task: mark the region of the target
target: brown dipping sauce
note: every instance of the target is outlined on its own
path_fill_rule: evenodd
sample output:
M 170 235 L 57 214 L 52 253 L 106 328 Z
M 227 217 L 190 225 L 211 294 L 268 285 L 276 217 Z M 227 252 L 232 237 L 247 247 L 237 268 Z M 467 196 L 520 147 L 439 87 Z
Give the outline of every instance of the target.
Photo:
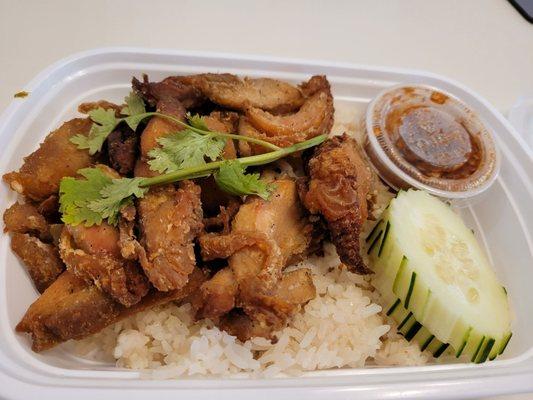
M 386 119 L 386 132 L 403 158 L 426 176 L 448 179 L 461 179 L 469 176 L 478 169 L 482 156 L 482 150 L 480 144 L 462 123 L 449 114 L 431 106 L 409 106 L 404 108 L 399 107 L 390 113 Z M 445 99 L 437 97 L 439 104 L 444 103 Z
M 496 177 L 498 168 L 497 153 L 491 134 L 486 128 L 476 113 L 458 99 L 434 88 L 422 85 L 397 86 L 383 92 L 369 105 L 365 121 L 367 136 L 364 149 L 381 177 L 395 189 L 406 189 L 410 187 L 432 188 L 447 193 L 464 193 L 464 196 L 470 196 L 486 188 Z

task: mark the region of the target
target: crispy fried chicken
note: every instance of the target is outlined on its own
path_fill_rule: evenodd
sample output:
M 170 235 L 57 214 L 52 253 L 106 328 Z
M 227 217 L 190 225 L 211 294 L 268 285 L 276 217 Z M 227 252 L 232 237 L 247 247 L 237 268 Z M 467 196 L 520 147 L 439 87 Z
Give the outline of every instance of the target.
M 331 138 L 315 149 L 313 155 L 308 164 L 310 178 L 307 189 L 302 196 L 304 204 L 312 214 L 319 214 L 326 220 L 332 241 L 336 247 L 342 262 L 355 271 L 362 273 L 370 273 L 360 257 L 360 245 L 359 238 L 361 227 L 368 215 L 367 200 L 369 193 L 372 179 L 368 164 L 364 160 L 355 140 L 345 134 Z

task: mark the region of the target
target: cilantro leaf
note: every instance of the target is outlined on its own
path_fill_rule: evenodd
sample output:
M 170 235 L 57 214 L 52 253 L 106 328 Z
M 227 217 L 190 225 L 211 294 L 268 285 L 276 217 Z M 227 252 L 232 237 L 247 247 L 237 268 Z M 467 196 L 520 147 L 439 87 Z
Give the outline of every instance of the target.
M 205 131 L 210 131 L 210 130 L 205 122 L 205 120 L 200 115 L 196 114 L 195 115 L 187 114 L 187 119 L 190 125 L 191 126 L 197 129 L 199 129 Z
M 146 118 L 151 113 L 147 113 L 142 99 L 136 93 L 132 92 L 125 98 L 126 106 L 122 108 L 121 113 L 128 116 L 124 118 L 117 118 L 114 109 L 105 109 L 101 107 L 89 112 L 89 116 L 93 122 L 91 129 L 88 135 L 77 134 L 69 140 L 76 145 L 80 149 L 88 149 L 91 156 L 102 149 L 103 144 L 108 136 L 118 125 L 121 121 L 125 121 L 134 131 L 142 119 Z
M 146 112 L 145 105 L 142 98 L 132 91 L 129 95 L 125 98 L 126 106 L 122 108 L 121 113 L 128 116 L 123 119 L 128 125 L 131 129 L 135 131 L 142 120 L 152 114 Z
M 77 145 L 78 149 L 88 149 L 91 147 L 89 139 L 89 137 L 85 135 L 81 134 L 77 134 L 70 138 L 70 142 L 71 142 Z
M 99 214 L 102 218 L 107 219 L 110 224 L 115 225 L 118 223 L 118 218 L 120 211 L 124 206 L 133 204 L 133 200 L 132 196 L 139 198 L 143 197 L 148 190 L 148 188 L 141 188 L 140 185 L 142 178 L 123 178 L 119 179 L 114 179 L 100 190 L 101 198 L 91 200 L 87 205 L 88 209 Z
M 275 186 L 262 181 L 258 173 L 246 174 L 245 171 L 245 167 L 237 160 L 227 160 L 222 165 L 214 174 L 214 179 L 219 187 L 228 193 L 236 195 L 246 195 L 255 194 L 266 200 L 269 198 L 270 194 L 275 188 Z
M 157 139 L 161 147 L 151 150 L 148 154 L 151 159 L 147 162 L 152 170 L 162 173 L 167 172 L 173 172 L 183 168 L 193 167 L 206 164 L 205 157 L 213 161 L 220 157 L 226 142 L 225 138 L 210 134 L 199 134 L 188 129 Z
M 61 180 L 59 189 L 60 197 L 59 199 L 60 205 L 59 209 L 62 214 L 62 219 L 65 224 L 77 225 L 84 222 L 86 226 L 89 226 L 101 223 L 103 219 L 100 214 L 88 208 L 89 202 L 101 198 L 100 191 L 107 185 L 111 183 L 111 178 L 107 177 L 99 168 L 84 168 L 77 172 L 87 179 L 76 179 L 72 177 L 66 177 Z
M 89 115 L 93 123 L 87 136 L 79 134 L 71 138 L 70 141 L 78 146 L 79 149 L 89 149 L 89 153 L 92 155 L 101 150 L 102 145 L 109 134 L 114 130 L 121 120 L 115 116 L 115 110 L 111 109 L 105 109 L 101 107 L 90 111 Z
M 132 196 L 143 197 L 148 188 L 140 188 L 141 178 L 130 178 L 112 179 L 98 168 L 85 168 L 77 172 L 86 179 L 76 179 L 72 177 L 66 177 L 61 180 L 60 187 L 60 210 L 63 222 L 73 225 L 84 223 L 88 226 L 99 224 L 106 218 L 110 224 L 116 225 L 121 208 L 133 202 Z
M 121 109 L 121 114 L 130 116 L 147 113 L 146 112 L 145 106 L 142 98 L 132 91 L 129 95 L 125 97 L 126 106 Z
M 142 120 L 146 118 L 147 117 L 152 115 L 152 113 L 143 113 L 141 114 L 133 115 L 126 117 L 123 119 L 128 125 L 131 129 L 135 131 Z

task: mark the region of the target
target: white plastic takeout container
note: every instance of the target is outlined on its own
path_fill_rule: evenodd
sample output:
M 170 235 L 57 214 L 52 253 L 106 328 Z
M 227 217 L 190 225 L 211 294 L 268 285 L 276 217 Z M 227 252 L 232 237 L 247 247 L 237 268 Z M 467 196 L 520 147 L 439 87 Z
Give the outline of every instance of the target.
M 337 104 L 343 103 L 353 105 L 354 121 L 362 115 L 369 101 L 387 87 L 404 83 L 432 85 L 461 99 L 477 112 L 484 122 L 495 134 L 502 158 L 500 174 L 481 201 L 459 211 L 485 247 L 500 279 L 508 290 L 515 315 L 513 326 L 514 335 L 504 355 L 495 361 L 482 364 L 442 364 L 417 367 L 398 367 L 330 370 L 307 373 L 300 377 L 263 379 L 186 378 L 166 381 L 141 380 L 140 373 L 76 358 L 60 347 L 39 355 L 31 351 L 29 337 L 14 333 L 14 327 L 37 294 L 19 261 L 10 250 L 8 236 L 4 233 L 0 238 L 0 397 L 11 399 L 45 398 L 82 400 L 109 397 L 132 400 L 154 395 L 158 398 L 216 399 L 259 399 L 330 398 L 465 398 L 516 392 L 533 391 L 533 305 L 533 153 L 500 113 L 482 98 L 463 86 L 446 78 L 425 72 L 316 61 L 290 60 L 266 57 L 129 48 L 115 48 L 89 51 L 62 60 L 44 71 L 23 89 L 31 93 L 27 98 L 14 100 L 0 118 L 1 173 L 19 168 L 23 157 L 35 149 L 43 138 L 63 121 L 75 115 L 79 102 L 104 98 L 119 101 L 128 93 L 131 76 L 146 73 L 154 80 L 170 75 L 203 72 L 226 72 L 250 76 L 268 76 L 299 83 L 314 74 L 326 74 L 331 83 Z M 15 201 L 16 195 L 1 184 L 0 211 Z

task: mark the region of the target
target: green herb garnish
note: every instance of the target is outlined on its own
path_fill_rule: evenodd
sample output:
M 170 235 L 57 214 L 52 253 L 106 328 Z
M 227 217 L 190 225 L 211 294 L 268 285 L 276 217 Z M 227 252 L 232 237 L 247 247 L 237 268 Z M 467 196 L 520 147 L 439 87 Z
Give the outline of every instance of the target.
M 88 135 L 76 135 L 69 140 L 76 145 L 80 149 L 88 149 L 91 156 L 100 151 L 106 139 L 109 135 L 121 122 L 125 122 L 132 130 L 136 130 L 141 121 L 149 117 L 156 116 L 164 118 L 176 123 L 184 127 L 186 132 L 192 132 L 203 135 L 211 135 L 220 138 L 242 140 L 258 144 L 272 150 L 276 150 L 280 147 L 259 139 L 232 134 L 210 131 L 203 120 L 200 116 L 188 116 L 188 124 L 172 116 L 157 112 L 146 112 L 143 100 L 136 93 L 132 92 L 125 98 L 126 106 L 122 108 L 121 113 L 127 117 L 117 118 L 113 109 L 104 109 L 100 107 L 89 112 L 89 116 L 93 122 L 91 129 Z
M 248 166 L 264 165 L 285 157 L 290 154 L 313 147 L 321 143 L 326 139 L 328 135 L 321 135 L 306 141 L 284 148 L 262 154 L 230 160 L 215 161 L 180 169 L 176 171 L 149 178 L 127 178 L 113 179 L 108 177 L 99 168 L 86 168 L 77 172 L 86 179 L 77 179 L 70 177 L 63 178 L 60 185 L 60 210 L 63 214 L 62 220 L 66 223 L 74 225 L 84 223 L 88 226 L 101 223 L 106 218 L 111 225 L 117 223 L 120 210 L 124 205 L 131 204 L 134 198 L 142 198 L 149 187 L 177 182 L 186 179 L 192 179 L 216 173 L 215 178 L 222 188 L 234 194 L 256 194 L 266 199 L 273 189 L 272 185 L 259 180 L 258 174 L 246 174 L 244 169 Z
M 86 168 L 77 172 L 86 179 L 63 178 L 60 185 L 60 208 L 63 222 L 74 225 L 84 223 L 88 226 L 99 224 L 106 218 L 110 224 L 116 225 L 121 208 L 132 203 L 134 198 L 142 198 L 150 186 L 165 184 L 212 175 L 220 188 L 231 194 L 238 195 L 247 195 L 254 194 L 266 199 L 274 189 L 273 185 L 261 180 L 258 173 L 246 174 L 246 167 L 270 163 L 291 154 L 317 145 L 324 141 L 326 136 L 322 135 L 286 148 L 281 148 L 264 140 L 228 133 L 211 131 L 203 118 L 197 115 L 188 115 L 186 123 L 172 116 L 157 112 L 147 112 L 142 98 L 132 92 L 125 99 L 126 104 L 120 112 L 126 117 L 116 118 L 115 110 L 99 108 L 88 112 L 93 124 L 88 135 L 77 135 L 70 139 L 81 149 L 88 149 L 90 154 L 100 151 L 107 137 L 122 121 L 135 131 L 141 121 L 148 117 L 157 116 L 167 119 L 185 128 L 158 139 L 159 147 L 153 149 L 148 153 L 150 169 L 163 174 L 152 178 L 126 178 L 114 179 L 109 177 L 100 168 Z M 243 140 L 263 146 L 271 151 L 263 154 L 231 160 L 224 160 L 221 156 L 227 140 Z
M 243 166 L 239 160 L 226 160 L 213 175 L 216 182 L 219 187 L 228 193 L 235 195 L 242 195 L 255 194 L 266 200 L 275 188 L 272 184 L 268 184 L 260 179 L 259 173 L 245 174 L 245 166 Z
M 154 148 L 147 155 L 152 159 L 148 161 L 151 170 L 161 173 L 178 171 L 180 169 L 205 164 L 205 157 L 215 162 L 220 156 L 226 143 L 226 138 L 218 136 L 214 134 L 200 134 L 188 129 L 159 138 L 157 141 L 161 147 Z
M 133 196 L 141 198 L 149 188 L 140 188 L 141 178 L 128 178 L 112 179 L 99 168 L 85 168 L 77 172 L 86 179 L 76 179 L 72 177 L 66 177 L 61 180 L 59 189 L 60 197 L 60 210 L 63 222 L 73 225 L 83 223 L 87 226 L 100 224 L 106 218 L 110 224 L 117 225 L 120 208 L 133 203 Z

